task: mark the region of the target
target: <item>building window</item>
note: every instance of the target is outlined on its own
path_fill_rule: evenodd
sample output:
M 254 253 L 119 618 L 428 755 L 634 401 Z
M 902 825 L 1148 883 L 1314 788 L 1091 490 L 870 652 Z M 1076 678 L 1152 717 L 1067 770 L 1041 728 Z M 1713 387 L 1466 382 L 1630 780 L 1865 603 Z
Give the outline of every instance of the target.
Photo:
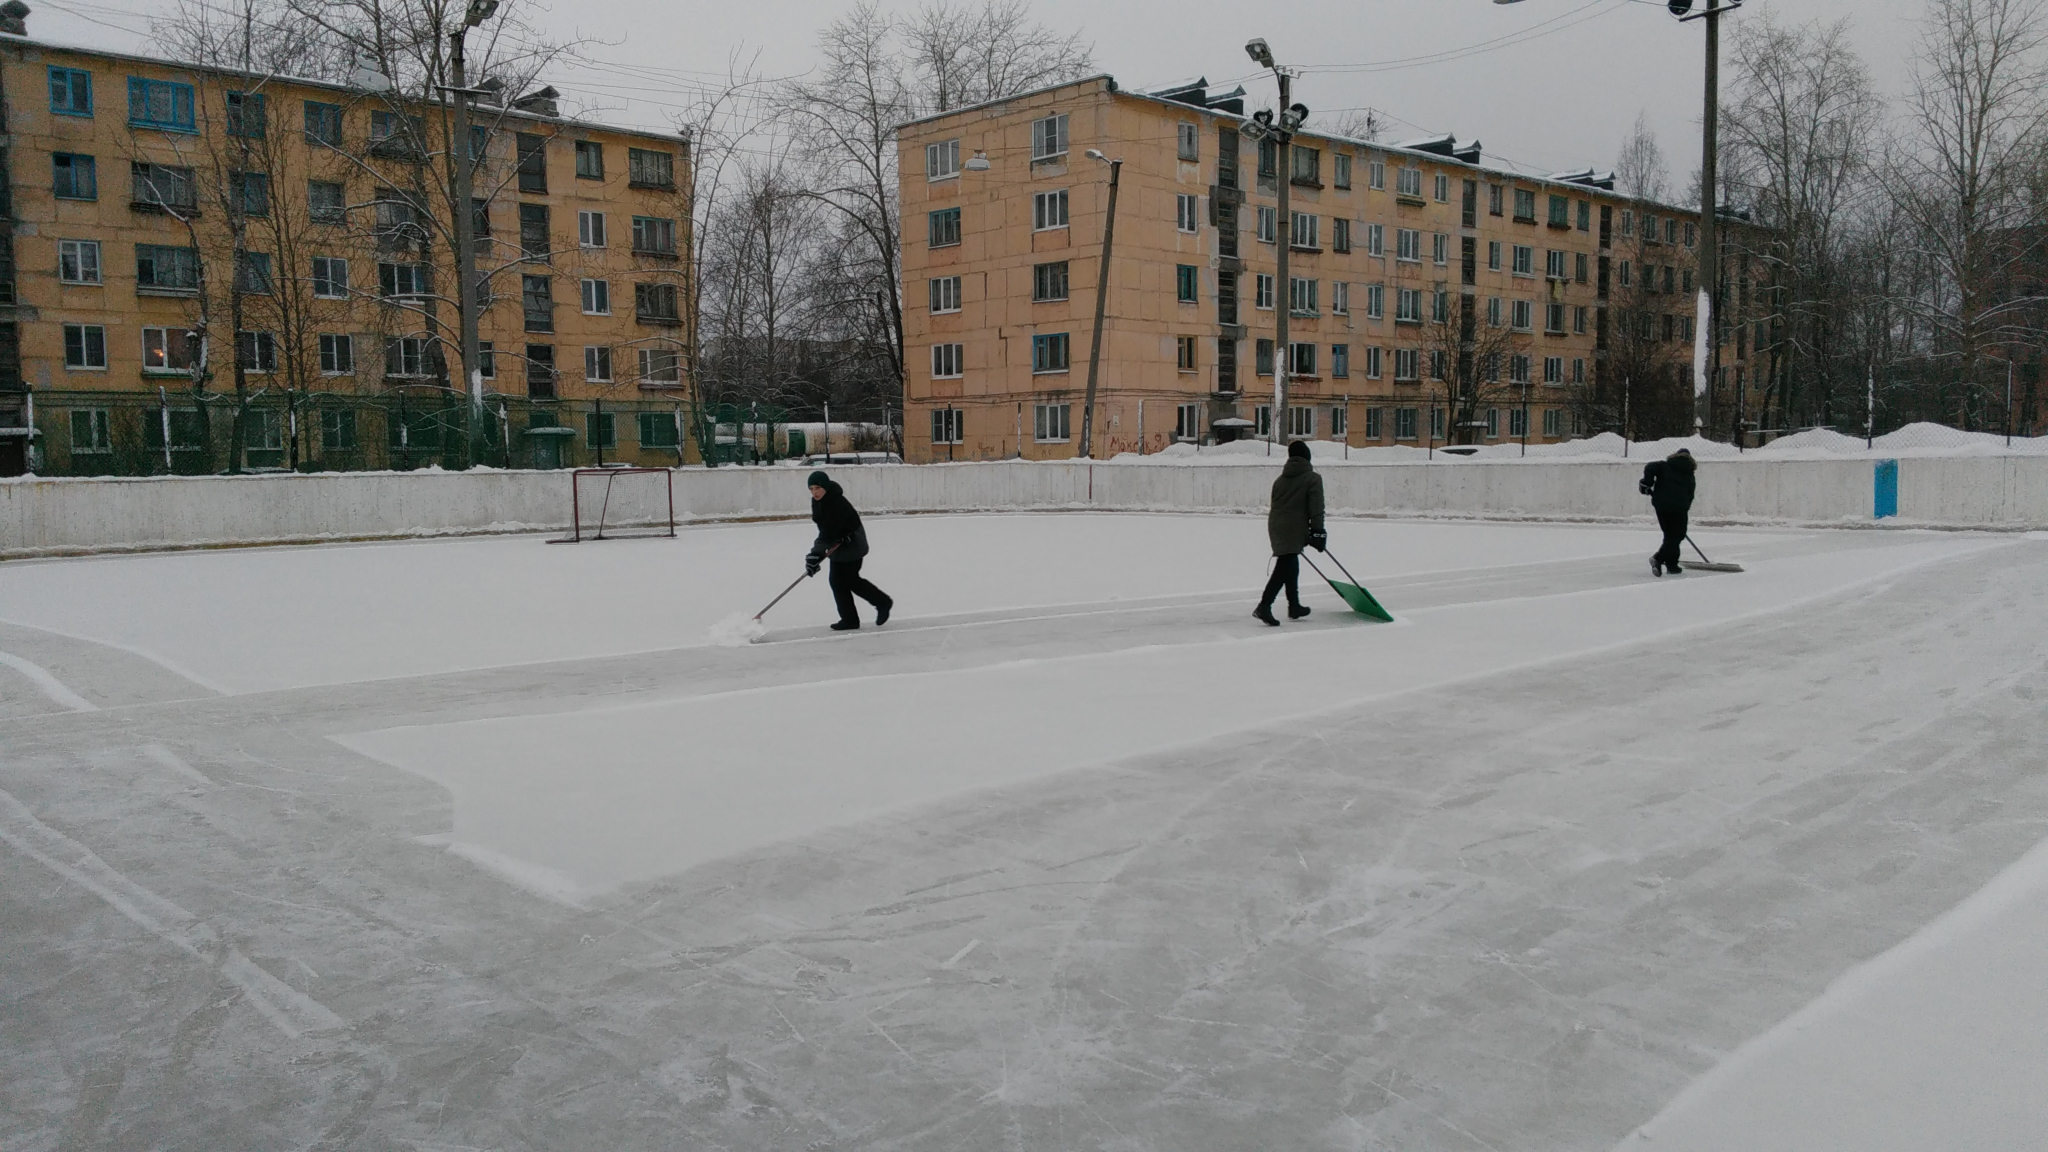
M 1516 353 L 1509 357 L 1510 375 L 1510 382 L 1517 384 L 1526 384 L 1530 382 L 1531 358 L 1525 354 Z
M 673 154 L 666 151 L 633 148 L 629 148 L 629 185 L 635 187 L 673 189 L 675 185 Z
M 1176 265 L 1176 278 L 1177 302 L 1190 304 L 1198 302 L 1198 266 L 1184 265 Z
M 1293 249 L 1314 251 L 1319 250 L 1319 217 L 1315 215 L 1291 211 L 1290 236 L 1290 244 Z
M 1368 162 L 1368 180 L 1369 188 L 1373 190 L 1385 190 L 1385 165 L 1383 160 L 1375 159 Z
M 1367 254 L 1373 257 L 1384 257 L 1384 224 L 1368 224 L 1366 229 L 1367 243 Z
M 1489 297 L 1487 307 L 1487 321 L 1490 327 L 1500 328 L 1504 324 L 1503 302 L 1501 298 L 1495 297 Z
M 1333 378 L 1349 378 L 1349 346 L 1345 344 L 1332 344 L 1330 352 L 1330 373 Z
M 578 211 L 578 239 L 580 247 L 588 249 L 601 249 L 607 246 L 606 218 L 604 212 Z
M 605 175 L 602 144 L 596 141 L 580 140 L 574 143 L 575 176 L 580 179 L 602 180 Z
M 1033 302 L 1061 301 L 1069 298 L 1069 265 L 1067 261 L 1059 261 L 1034 265 Z
M 927 145 L 925 151 L 926 173 L 928 182 L 957 176 L 960 172 L 960 140 L 955 139 Z
M 322 449 L 329 451 L 347 451 L 357 447 L 356 413 L 352 410 L 343 409 L 332 411 L 322 411 L 321 416 Z
M 243 252 L 237 254 L 234 286 L 237 291 L 250 294 L 267 295 L 271 293 L 273 283 L 271 257 L 266 253 Z
M 600 383 L 612 382 L 612 348 L 608 346 L 584 346 L 584 374 L 587 382 Z
M 111 451 L 108 423 L 108 412 L 104 409 L 75 409 L 70 411 L 70 449 L 73 454 L 85 454 L 104 453 Z
M 1272 410 L 1269 404 L 1256 405 L 1254 412 L 1254 434 L 1261 439 L 1271 436 L 1272 426 Z
M 664 324 L 680 323 L 679 294 L 676 285 L 663 283 L 639 283 L 634 286 L 635 300 L 635 317 L 637 321 Z
M 1033 199 L 1034 217 L 1034 231 L 1068 227 L 1068 191 L 1062 190 L 1035 193 Z
M 129 123 L 134 126 L 184 132 L 195 132 L 194 88 L 188 84 L 129 77 L 128 82 L 129 106 Z
M 1333 315 L 1348 315 L 1350 311 L 1349 302 L 1349 282 L 1333 281 L 1331 285 L 1331 292 L 1330 307 Z
M 1351 222 L 1348 218 L 1332 217 L 1332 251 L 1343 255 L 1351 251 Z
M 324 375 L 345 375 L 354 372 L 352 338 L 349 334 L 320 334 L 318 338 L 319 352 L 319 370 Z
M 308 200 L 309 218 L 313 223 L 332 224 L 342 224 L 345 220 L 344 186 L 338 182 L 312 180 L 308 182 Z
M 1291 183 L 1320 188 L 1320 149 L 1297 145 L 1290 147 Z
M 1197 194 L 1177 194 L 1177 229 L 1184 233 L 1195 233 L 1199 228 L 1199 198 Z
M 961 241 L 961 209 L 957 207 L 928 213 L 928 247 L 935 248 L 959 245 Z
M 343 298 L 347 296 L 349 288 L 348 260 L 341 258 L 315 256 L 311 261 L 311 284 L 313 295 L 318 298 Z
M 536 135 L 515 133 L 517 181 L 518 190 L 523 193 L 545 194 L 547 190 L 546 169 L 546 138 Z
M 643 448 L 679 448 L 681 441 L 679 424 L 680 416 L 672 413 L 650 412 L 636 413 L 637 419 L 639 442 Z
M 1525 299 L 1512 300 L 1512 316 L 1511 327 L 1518 331 L 1529 331 L 1533 329 L 1533 301 Z
M 1402 287 L 1397 289 L 1397 304 L 1396 319 L 1397 323 L 1418 324 L 1422 322 L 1422 290 Z
M 1515 245 L 1513 249 L 1512 274 L 1518 276 L 1533 276 L 1533 246 Z
M 1570 202 L 1566 196 L 1552 194 L 1548 196 L 1548 225 L 1557 228 L 1570 228 Z
M 1571 377 L 1570 382 L 1575 385 L 1585 384 L 1585 375 L 1584 370 L 1585 362 L 1583 358 L 1573 358 L 1571 366 Z
M 1267 338 L 1259 338 L 1255 344 L 1255 374 L 1259 376 L 1271 376 L 1274 370 L 1273 341 Z
M 615 413 L 593 411 L 585 414 L 586 428 L 586 446 L 593 448 L 608 448 L 615 447 Z
M 238 365 L 247 373 L 269 373 L 276 370 L 276 346 L 273 333 L 266 331 L 236 331 L 236 356 Z
M 1547 334 L 1556 335 L 1565 335 L 1565 328 L 1566 306 L 1561 303 L 1547 303 L 1545 330 Z
M 1260 273 L 1255 275 L 1254 300 L 1255 308 L 1261 310 L 1271 310 L 1274 306 L 1274 277 L 1268 274 Z
M 342 143 L 342 108 L 338 105 L 321 102 L 305 101 L 303 105 L 303 131 L 306 141 L 338 148 Z
M 543 204 L 519 203 L 520 242 L 522 254 L 525 259 L 549 263 L 551 253 L 550 224 L 550 211 L 548 206 Z
M 1315 432 L 1315 409 L 1307 406 L 1290 406 L 1288 410 L 1288 436 L 1296 438 L 1314 437 Z
M 63 330 L 65 353 L 65 368 L 76 370 L 105 370 L 107 366 L 105 338 L 105 328 L 99 325 L 65 324 Z
M 1447 265 L 1449 260 L 1450 235 L 1438 233 L 1433 235 L 1433 242 L 1432 257 L 1435 264 L 1440 266 Z
M 379 264 L 380 294 L 386 298 L 410 298 L 428 295 L 431 290 L 429 266 L 425 264 L 384 262 Z
M 1412 229 L 1398 229 L 1397 234 L 1397 261 L 1420 263 L 1420 231 Z
M 1419 349 L 1396 349 L 1395 356 L 1394 381 L 1412 383 L 1419 382 L 1421 377 Z
M 1336 189 L 1347 190 L 1352 187 L 1352 157 L 1348 154 L 1336 151 L 1333 155 L 1333 182 Z
M 931 410 L 931 436 L 933 444 L 955 444 L 964 443 L 964 411 L 960 409 L 945 408 Z
M 1435 200 L 1440 203 L 1448 203 L 1450 199 L 1450 188 L 1451 184 L 1450 177 L 1446 174 L 1436 174 L 1435 179 Z
M 1198 440 L 1201 434 L 1201 406 L 1197 403 L 1184 403 L 1176 406 L 1176 423 L 1174 435 L 1175 440 L 1181 442 L 1192 442 Z
M 553 399 L 556 394 L 555 349 L 552 345 L 526 344 L 525 349 L 526 380 L 529 397 L 539 399 Z
M 153 210 L 171 209 L 185 214 L 197 210 L 197 186 L 192 168 L 131 162 L 131 207 Z
M 932 371 L 932 378 L 959 378 L 964 376 L 964 344 L 958 343 L 934 344 L 931 349 Z
M 97 199 L 96 162 L 92 155 L 59 152 L 52 154 L 53 170 L 53 195 L 58 199 L 93 200 Z
M 229 196 L 231 210 L 243 216 L 255 218 L 268 218 L 270 202 L 269 191 L 269 178 L 267 174 L 244 172 L 230 172 L 229 177 Z
M 1364 349 L 1364 358 L 1365 376 L 1369 379 L 1379 380 L 1382 375 L 1382 349 L 1377 346 L 1369 346 Z
M 1069 335 L 1065 333 L 1034 335 L 1032 346 L 1032 371 L 1036 374 L 1065 372 L 1069 370 Z
M 1562 437 L 1562 421 L 1563 409 L 1548 408 L 1543 410 L 1543 437 L 1555 439 Z
M 674 219 L 640 216 L 634 216 L 632 220 L 632 250 L 636 253 L 671 257 L 676 255 L 675 224 Z M 958 243 L 957 209 L 954 209 L 954 243 Z
M 386 359 L 385 372 L 386 376 L 416 378 L 429 376 L 432 365 L 432 341 L 422 337 L 398 337 L 386 339 Z
M 1295 316 L 1312 316 L 1319 315 L 1318 300 L 1318 281 L 1308 278 L 1290 277 L 1290 311 Z
M 1422 173 L 1420 169 L 1403 167 L 1397 172 L 1397 196 L 1419 199 L 1422 197 Z
M 1589 260 L 1587 253 L 1576 253 L 1575 258 L 1575 273 L 1574 278 L 1577 283 L 1584 284 L 1588 282 Z
M 1058 114 L 1032 122 L 1033 157 L 1034 161 L 1046 160 L 1065 155 L 1068 150 L 1068 115 Z
M 1509 437 L 1518 439 L 1526 436 L 1527 427 L 1525 410 L 1520 408 L 1509 409 Z
M 88 240 L 59 240 L 59 281 L 70 284 L 102 284 L 100 242 Z
M 1379 407 L 1368 407 L 1366 411 L 1364 439 L 1376 441 L 1383 438 L 1383 409 Z
M 142 338 L 143 372 L 187 372 L 199 362 L 200 340 L 195 332 L 183 329 L 155 327 L 145 327 L 141 329 Z
M 1560 385 L 1564 383 L 1564 370 L 1562 357 L 1549 356 L 1544 358 L 1543 367 L 1543 383 L 1550 385 Z
M 609 315 L 611 311 L 608 281 L 600 279 L 582 279 L 581 286 L 582 312 L 587 315 Z
M 1516 188 L 1514 192 L 1514 218 L 1517 222 L 1534 223 L 1536 219 L 1535 212 L 1535 194 L 1533 190 Z
M 1567 278 L 1567 253 L 1559 250 L 1546 250 L 1546 278 L 1553 280 L 1562 280 Z
M 1258 206 L 1255 215 L 1255 238 L 1261 243 L 1277 243 L 1277 209 L 1271 206 Z
M 1348 412 L 1346 408 L 1340 405 L 1331 407 L 1331 435 L 1336 438 L 1346 438 L 1348 431 Z
M 265 138 L 267 131 L 267 97 L 261 93 L 239 92 L 225 92 L 225 130 L 228 135 L 256 139 Z
M 1619 262 L 1618 277 L 1619 285 L 1624 288 L 1632 287 L 1633 274 L 1631 261 L 1625 259 Z
M 1583 335 L 1587 332 L 1588 310 L 1587 306 L 1573 306 L 1573 329 L 1574 333 Z
M 1366 292 L 1366 314 L 1369 319 L 1379 320 L 1384 318 L 1384 298 L 1385 288 L 1383 284 L 1375 283 L 1367 285 Z
M 1070 424 L 1071 404 L 1062 403 L 1058 404 L 1034 404 L 1034 437 L 1037 442 L 1062 442 L 1070 439 Z
M 1499 408 L 1487 408 L 1484 414 L 1484 436 L 1488 439 L 1497 439 L 1499 435 Z
M 1317 372 L 1317 345 L 1309 342 L 1290 342 L 1289 369 L 1291 376 L 1315 376 Z
M 1395 440 L 1418 440 L 1418 409 L 1411 407 L 1395 409 Z
M 1177 352 L 1177 370 L 1183 372 L 1192 372 L 1198 369 L 1198 337 L 1184 335 L 1176 338 Z
M 82 70 L 52 66 L 48 72 L 50 87 L 50 111 L 56 114 L 89 117 L 93 115 L 92 87 L 92 74 Z
M 962 307 L 961 292 L 962 280 L 960 276 L 932 278 L 929 282 L 929 310 L 934 314 L 960 312 Z
M 642 386 L 678 385 L 681 380 L 681 361 L 679 351 L 673 348 L 656 347 L 639 349 L 638 361 Z
M 1198 124 L 1183 121 L 1177 124 L 1178 140 L 1178 159 L 1185 161 L 1197 161 L 1199 157 L 1199 142 L 1200 130 Z
M 553 313 L 552 278 L 544 275 L 522 275 L 522 300 L 524 320 L 524 330 L 528 332 L 554 332 Z

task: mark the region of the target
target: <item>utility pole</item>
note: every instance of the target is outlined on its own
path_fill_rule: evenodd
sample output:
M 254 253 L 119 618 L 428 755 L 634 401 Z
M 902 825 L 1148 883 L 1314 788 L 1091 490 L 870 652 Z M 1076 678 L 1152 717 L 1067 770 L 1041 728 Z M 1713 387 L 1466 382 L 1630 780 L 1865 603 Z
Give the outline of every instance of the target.
M 1092 433 L 1102 339 L 1106 308 L 1121 159 L 1110 159 L 1097 149 L 1088 149 L 1086 155 L 1090 158 L 1110 165 L 1110 176 L 1088 374 L 1084 400 L 1083 426 L 1081 431 L 1079 457 L 1092 459 Z
M 1718 302 L 1717 169 L 1719 25 L 1724 8 L 1720 0 L 1708 0 L 1703 17 L 1705 24 L 1705 46 L 1701 198 L 1701 233 L 1698 251 L 1698 324 L 1694 351 L 1695 433 L 1703 436 L 1711 418 L 1711 376 L 1713 353 L 1717 346 L 1714 310 Z M 1671 0 L 1670 9 L 1680 16 L 1691 7 L 1690 0 Z
M 473 468 L 481 459 L 484 411 L 475 269 L 475 245 L 472 188 L 476 158 L 471 138 L 469 107 L 478 90 L 466 87 L 465 39 L 467 31 L 493 15 L 500 0 L 469 0 L 462 24 L 450 33 L 450 84 L 442 87 L 445 94 L 454 97 L 452 196 L 455 202 L 451 213 L 456 242 L 456 267 L 461 375 L 470 401 L 469 438 L 469 463 Z

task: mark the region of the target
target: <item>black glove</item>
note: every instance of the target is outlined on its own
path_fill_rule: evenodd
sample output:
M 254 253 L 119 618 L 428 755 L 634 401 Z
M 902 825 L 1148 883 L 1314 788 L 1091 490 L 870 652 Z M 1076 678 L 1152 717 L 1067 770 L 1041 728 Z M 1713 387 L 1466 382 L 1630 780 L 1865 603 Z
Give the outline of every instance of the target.
M 1653 495 L 1653 483 L 1646 479 L 1639 482 L 1639 493 L 1646 496 Z
M 822 559 L 814 554 L 807 554 L 805 561 L 805 573 L 807 577 L 814 576 L 820 571 L 822 564 Z
M 1308 541 L 1310 546 L 1321 552 L 1325 552 L 1328 538 L 1327 531 L 1322 528 L 1314 528 L 1309 532 Z

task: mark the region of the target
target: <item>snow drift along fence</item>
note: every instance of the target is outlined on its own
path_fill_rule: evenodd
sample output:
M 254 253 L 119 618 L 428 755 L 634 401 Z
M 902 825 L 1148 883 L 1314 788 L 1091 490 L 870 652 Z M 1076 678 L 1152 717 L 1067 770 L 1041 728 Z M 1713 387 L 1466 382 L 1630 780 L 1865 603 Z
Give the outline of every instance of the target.
M 569 473 L 552 471 L 421 472 L 202 477 L 20 479 L 0 482 L 0 557 L 90 551 L 555 529 L 568 523 Z M 1275 469 L 1253 465 L 1217 466 L 980 462 L 915 466 L 873 465 L 833 469 L 858 505 L 875 512 L 1069 508 L 1262 511 Z M 1376 514 L 1619 520 L 1648 514 L 1635 485 L 1642 461 L 1582 459 L 1564 461 L 1319 464 L 1332 510 Z M 1875 460 L 1765 460 L 1702 461 L 1696 518 L 1819 524 L 1873 523 Z M 1898 462 L 1898 522 L 1957 527 L 2048 528 L 2048 458 L 2034 456 L 1907 458 Z M 730 468 L 678 470 L 675 479 L 678 514 L 700 519 L 807 514 L 802 469 Z M 638 498 L 621 480 L 619 499 L 630 516 Z

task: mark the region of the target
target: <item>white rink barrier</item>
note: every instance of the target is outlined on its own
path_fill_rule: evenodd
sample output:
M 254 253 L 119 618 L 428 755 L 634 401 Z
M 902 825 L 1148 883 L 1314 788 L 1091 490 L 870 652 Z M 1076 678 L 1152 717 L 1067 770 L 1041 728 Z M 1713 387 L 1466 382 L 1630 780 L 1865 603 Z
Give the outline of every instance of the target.
M 571 482 L 568 471 L 477 471 L 470 472 L 332 473 L 208 477 L 15 479 L 0 481 L 0 559 L 85 552 L 556 530 L 569 523 Z M 1701 462 L 1695 520 L 1815 525 L 1885 525 L 2007 529 L 2048 528 L 2048 456 L 1911 457 L 1897 461 L 1897 518 L 1877 519 L 1875 460 L 1709 460 Z M 1262 512 L 1278 460 L 1273 467 L 1065 462 L 839 466 L 830 470 L 867 513 L 1090 508 Z M 1333 514 L 1594 520 L 1646 518 L 1648 502 L 1635 491 L 1642 461 L 1582 458 L 1565 460 L 1351 463 L 1318 461 Z M 701 520 L 807 515 L 806 469 L 787 467 L 697 467 L 673 472 L 678 519 Z M 641 520 L 661 500 L 656 477 L 621 477 L 614 491 L 614 520 Z

